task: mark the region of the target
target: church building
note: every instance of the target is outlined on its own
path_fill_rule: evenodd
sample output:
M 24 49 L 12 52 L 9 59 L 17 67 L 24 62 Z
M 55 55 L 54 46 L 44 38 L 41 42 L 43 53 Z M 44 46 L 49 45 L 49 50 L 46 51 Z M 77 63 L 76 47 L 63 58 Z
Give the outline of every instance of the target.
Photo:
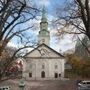
M 24 77 L 29 80 L 29 79 L 32 80 L 58 80 L 64 77 L 64 68 L 65 60 L 64 56 L 61 55 L 61 54 L 54 50 L 49 46 L 50 44 L 50 32 L 48 30 L 48 21 L 46 15 L 46 11 L 44 7 L 42 11 L 42 16 L 40 24 L 40 30 L 38 36 L 38 41 L 39 45 L 25 56 L 24 64 L 23 73 L 23 77 Z

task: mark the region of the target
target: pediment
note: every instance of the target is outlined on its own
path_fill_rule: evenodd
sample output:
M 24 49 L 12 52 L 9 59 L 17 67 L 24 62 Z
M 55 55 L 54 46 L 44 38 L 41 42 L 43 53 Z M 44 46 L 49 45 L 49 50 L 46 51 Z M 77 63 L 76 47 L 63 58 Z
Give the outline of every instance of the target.
M 44 44 L 39 45 L 37 48 L 34 49 L 25 56 L 27 57 L 31 57 L 35 58 L 38 57 L 36 58 L 40 57 L 51 58 L 55 58 L 53 57 L 58 58 L 64 58 L 61 54 L 54 50 L 48 46 Z

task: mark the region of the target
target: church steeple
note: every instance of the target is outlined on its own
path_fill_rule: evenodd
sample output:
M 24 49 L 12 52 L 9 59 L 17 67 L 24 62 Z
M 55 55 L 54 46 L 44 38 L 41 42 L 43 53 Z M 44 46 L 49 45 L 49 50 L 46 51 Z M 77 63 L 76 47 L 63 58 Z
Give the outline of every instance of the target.
M 46 11 L 45 6 L 43 6 L 42 13 L 42 17 L 41 22 L 47 22 Z
M 46 10 L 44 6 L 43 7 L 42 12 L 42 16 L 40 24 L 40 30 L 47 30 L 48 28 L 48 24 L 46 14 Z
M 49 45 L 50 41 L 50 34 L 48 30 L 48 23 L 46 14 L 46 10 L 44 6 L 43 7 L 42 12 L 42 16 L 40 24 L 40 29 L 38 38 L 39 40 L 39 44 L 45 43 L 43 44 Z

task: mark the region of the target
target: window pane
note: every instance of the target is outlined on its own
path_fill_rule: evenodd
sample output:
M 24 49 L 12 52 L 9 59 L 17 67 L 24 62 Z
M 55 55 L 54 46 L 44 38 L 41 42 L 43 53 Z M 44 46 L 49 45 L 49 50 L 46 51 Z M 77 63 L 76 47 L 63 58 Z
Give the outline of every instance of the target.
M 55 69 L 59 68 L 57 67 L 59 66 L 55 65 Z
M 46 68 L 44 67 L 46 66 L 42 65 L 42 69 Z
M 32 68 L 32 67 L 31 63 L 29 67 Z
M 29 73 L 29 77 L 32 77 L 32 73 Z

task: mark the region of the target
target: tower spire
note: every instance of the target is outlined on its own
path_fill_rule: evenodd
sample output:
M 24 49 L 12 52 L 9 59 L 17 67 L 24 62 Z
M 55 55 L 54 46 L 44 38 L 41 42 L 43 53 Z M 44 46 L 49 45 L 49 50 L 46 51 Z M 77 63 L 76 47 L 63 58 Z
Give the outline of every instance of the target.
M 50 41 L 49 43 L 50 38 L 50 34 L 48 30 L 48 23 L 47 19 L 45 6 L 43 6 L 42 11 L 42 15 L 40 25 L 39 38 L 38 36 L 39 40 L 39 44 L 45 43 L 43 44 L 49 45 Z
M 42 17 L 41 22 L 47 22 L 46 11 L 46 9 L 44 5 L 43 4 L 42 13 Z
M 42 15 L 40 25 L 40 30 L 48 30 L 48 23 L 46 14 L 46 10 L 45 6 L 43 6 L 42 11 Z

